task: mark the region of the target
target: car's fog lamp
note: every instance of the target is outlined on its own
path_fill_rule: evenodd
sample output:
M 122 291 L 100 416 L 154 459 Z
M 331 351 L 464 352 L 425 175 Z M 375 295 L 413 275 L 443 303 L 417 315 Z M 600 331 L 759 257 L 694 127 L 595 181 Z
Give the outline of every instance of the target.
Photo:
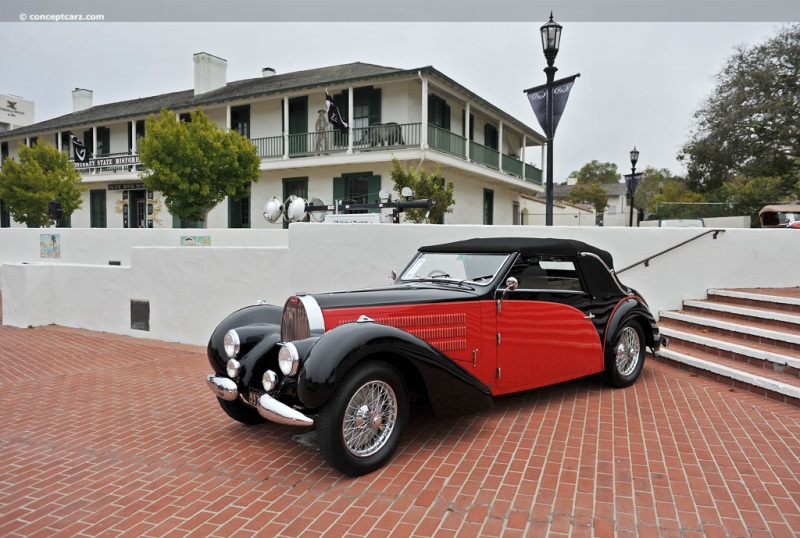
M 239 352 L 240 348 L 240 341 L 238 333 L 232 329 L 225 334 L 223 344 L 224 342 L 224 349 L 226 354 L 229 358 L 233 358 L 237 356 Z
M 241 364 L 235 359 L 230 359 L 226 365 L 226 371 L 229 377 L 233 379 L 237 378 L 241 372 Z
M 276 373 L 271 370 L 267 370 L 262 377 L 262 383 L 264 390 L 268 392 L 273 390 L 277 385 L 278 381 L 278 377 Z
M 299 364 L 299 355 L 295 346 L 291 343 L 283 343 L 279 352 L 278 361 L 280 369 L 284 375 L 290 376 L 294 376 L 297 372 Z

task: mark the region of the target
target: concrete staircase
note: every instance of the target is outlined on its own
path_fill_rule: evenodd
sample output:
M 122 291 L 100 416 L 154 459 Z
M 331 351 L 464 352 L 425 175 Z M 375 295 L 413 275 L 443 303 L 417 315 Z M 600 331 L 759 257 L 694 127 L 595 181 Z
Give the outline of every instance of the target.
M 660 350 L 657 359 L 732 386 L 800 407 L 800 288 L 782 289 L 708 290 L 708 300 L 686 300 L 682 311 L 661 312 L 659 324 L 662 334 L 671 340 L 669 346 Z

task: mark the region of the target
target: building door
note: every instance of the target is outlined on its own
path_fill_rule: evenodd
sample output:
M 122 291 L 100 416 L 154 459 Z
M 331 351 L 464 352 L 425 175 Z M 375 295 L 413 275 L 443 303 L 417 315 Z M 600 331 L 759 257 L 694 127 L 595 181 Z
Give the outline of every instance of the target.
M 292 195 L 308 199 L 308 177 L 299 177 L 297 178 L 283 178 L 283 201 L 287 200 Z M 284 219 L 283 226 L 285 229 L 289 227 L 289 222 Z
M 129 193 L 129 228 L 147 228 L 147 201 L 146 190 L 131 190 Z

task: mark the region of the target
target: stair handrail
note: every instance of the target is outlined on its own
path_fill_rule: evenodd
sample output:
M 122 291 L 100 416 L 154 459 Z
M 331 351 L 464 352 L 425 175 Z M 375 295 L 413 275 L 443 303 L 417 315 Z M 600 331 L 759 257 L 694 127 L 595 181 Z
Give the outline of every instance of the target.
M 649 268 L 650 261 L 669 252 L 709 234 L 714 234 L 712 239 L 717 239 L 718 234 L 725 232 L 725 229 L 710 229 L 700 234 L 650 256 L 621 269 L 616 271 L 616 275 L 642 264 Z

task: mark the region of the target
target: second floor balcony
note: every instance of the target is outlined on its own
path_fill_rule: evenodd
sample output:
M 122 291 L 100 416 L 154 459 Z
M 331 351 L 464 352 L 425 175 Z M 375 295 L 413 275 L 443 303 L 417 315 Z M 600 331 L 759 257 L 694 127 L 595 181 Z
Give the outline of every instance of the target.
M 351 129 L 349 133 L 343 133 L 337 130 L 287 134 L 251 139 L 260 158 L 264 161 L 331 155 L 341 155 L 344 160 L 348 154 L 381 151 L 390 151 L 423 147 L 422 123 L 387 123 Z M 454 157 L 483 166 L 538 185 L 542 185 L 542 171 L 533 165 L 525 163 L 515 156 L 504 154 L 493 148 L 483 145 L 431 124 L 427 124 L 427 148 Z M 99 175 L 136 172 L 143 169 L 138 154 L 129 152 L 100 155 L 85 162 L 74 163 L 77 170 L 85 174 Z

